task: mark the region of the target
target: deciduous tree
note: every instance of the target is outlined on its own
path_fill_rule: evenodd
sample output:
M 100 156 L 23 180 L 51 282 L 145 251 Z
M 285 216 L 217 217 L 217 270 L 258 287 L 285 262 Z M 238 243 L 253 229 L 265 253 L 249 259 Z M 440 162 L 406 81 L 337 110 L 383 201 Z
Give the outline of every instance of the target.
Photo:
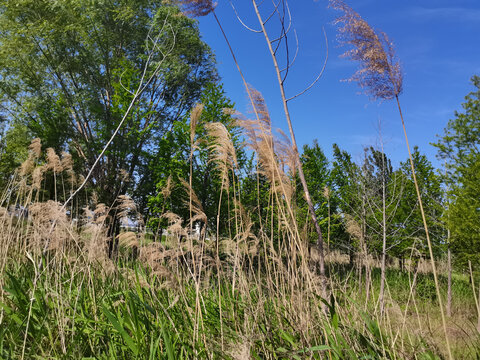
M 456 255 L 457 262 L 466 269 L 469 260 L 474 264 L 474 268 L 480 266 L 480 199 L 478 195 L 480 191 L 480 77 L 472 76 L 472 82 L 476 89 L 465 97 L 466 102 L 462 104 L 463 112 L 455 112 L 455 118 L 449 121 L 444 133 L 435 145 L 438 149 L 438 156 L 446 161 L 447 171 L 446 180 L 450 189 L 450 199 L 448 219 L 448 223 L 451 233 L 451 241 L 452 249 Z
M 117 128 L 132 101 L 133 105 L 118 133 L 93 172 L 90 187 L 99 190 L 100 201 L 111 203 L 116 196 L 127 191 L 121 184 L 120 178 L 126 175 L 131 179 L 137 180 L 148 162 L 149 152 L 157 140 L 173 123 L 184 115 L 198 98 L 205 83 L 216 76 L 213 57 L 209 48 L 200 38 L 196 22 L 183 15 L 177 7 L 149 0 L 129 1 L 95 1 L 16 0 L 3 2 L 0 8 L 0 107 L 12 126 L 26 126 L 33 137 L 40 137 L 45 147 L 69 151 L 73 156 L 77 171 L 83 172 L 91 168 L 100 152 Z M 135 181 L 131 181 L 129 192 L 135 191 Z M 141 84 L 143 90 L 134 95 Z

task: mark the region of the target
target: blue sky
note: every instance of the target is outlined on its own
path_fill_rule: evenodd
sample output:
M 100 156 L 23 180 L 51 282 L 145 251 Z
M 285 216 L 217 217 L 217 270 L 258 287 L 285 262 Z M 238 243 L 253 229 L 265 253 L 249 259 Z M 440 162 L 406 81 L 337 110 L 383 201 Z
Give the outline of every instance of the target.
M 393 41 L 404 72 L 403 93 L 400 98 L 411 145 L 418 145 L 436 167 L 442 166 L 435 157 L 436 150 L 430 143 L 436 141 L 436 134 L 442 134 L 449 119 L 454 118 L 454 110 L 460 110 L 465 96 L 474 89 L 469 80 L 475 74 L 480 75 L 480 0 L 427 0 L 405 1 L 377 0 L 353 0 L 348 3 L 373 27 L 386 33 Z M 326 30 L 329 46 L 329 60 L 324 74 L 313 90 L 289 103 L 298 145 L 310 144 L 316 139 L 330 158 L 332 144 L 337 143 L 341 148 L 349 151 L 356 160 L 361 160 L 364 146 L 379 146 L 379 120 L 386 152 L 395 164 L 406 159 L 407 153 L 399 116 L 394 102 L 372 102 L 355 83 L 342 82 L 354 73 L 358 64 L 339 57 L 345 49 L 338 46 L 335 27 L 332 22 L 339 13 L 326 7 L 327 0 L 291 0 L 290 5 L 293 21 L 299 40 L 299 55 L 286 83 L 287 96 L 295 95 L 313 80 L 323 65 L 326 53 L 326 47 L 322 27 Z M 219 0 L 216 11 L 229 37 L 248 82 L 264 95 L 275 127 L 287 129 L 275 73 L 263 36 L 246 30 L 239 22 L 228 0 Z M 200 18 L 200 28 L 204 39 L 213 49 L 217 58 L 219 72 L 227 94 L 236 104 L 239 111 L 248 113 L 248 101 L 239 75 L 213 17 Z M 259 28 L 250 0 L 233 0 L 241 19 L 251 28 Z M 278 29 L 272 18 L 269 30 L 274 34 Z

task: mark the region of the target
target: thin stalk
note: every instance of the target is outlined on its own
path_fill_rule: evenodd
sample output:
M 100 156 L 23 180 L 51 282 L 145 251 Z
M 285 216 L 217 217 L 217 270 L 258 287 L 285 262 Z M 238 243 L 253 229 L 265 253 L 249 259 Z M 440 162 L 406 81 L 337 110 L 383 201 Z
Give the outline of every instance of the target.
M 450 234 L 451 236 L 449 225 L 449 212 L 448 191 L 448 187 L 446 192 L 447 206 L 447 274 L 448 278 L 447 299 L 446 311 L 447 317 L 451 317 L 451 312 L 452 292 L 452 276 L 451 257 Z M 445 161 L 445 177 L 447 177 L 447 165 Z
M 475 288 L 475 283 L 472 267 L 470 259 L 468 262 L 469 266 L 470 276 L 472 285 L 472 289 L 476 307 L 478 315 L 477 327 L 477 331 L 480 332 L 480 285 L 479 288 L 479 294 L 477 298 L 477 296 Z
M 385 169 L 385 158 L 383 146 L 383 141 L 380 134 L 381 145 L 382 147 L 382 235 L 383 239 L 382 246 L 381 274 L 380 295 L 380 314 L 381 318 L 383 317 L 385 306 L 384 292 L 386 273 L 386 211 L 386 192 Z
M 448 240 L 447 261 L 448 282 L 447 296 L 447 298 L 446 313 L 447 317 L 452 317 L 451 313 L 452 293 L 452 275 L 451 256 L 451 252 L 449 240 L 450 238 L 450 230 L 447 230 L 448 234 Z
M 330 251 L 330 238 L 331 220 L 331 213 L 330 198 L 330 194 L 327 199 L 328 211 L 328 222 L 327 239 L 327 253 L 331 252 Z
M 228 47 L 246 90 L 249 99 L 251 104 L 258 123 L 262 131 L 261 136 L 265 137 L 266 131 L 263 126 L 260 120 L 260 116 L 257 109 L 249 86 L 238 62 L 234 51 L 219 19 L 216 14 L 215 10 L 211 10 L 213 15 L 221 32 Z M 296 219 L 295 218 L 290 201 L 287 200 L 287 209 L 292 219 Z M 300 234 L 297 225 L 296 221 L 293 221 L 294 231 L 296 235 L 295 240 L 300 239 Z M 280 171 L 277 164 L 276 166 L 275 164 L 274 171 L 279 175 L 277 176 L 281 177 Z M 280 186 L 284 194 L 288 194 L 287 193 L 282 182 L 280 182 Z M 273 152 L 272 146 L 268 140 L 269 139 L 265 139 L 269 147 L 269 150 Z M 325 290 L 325 297 L 326 295 L 326 281 L 322 281 L 322 286 Z M 321 272 L 323 274 L 325 273 L 324 266 L 324 262 L 322 260 Z M 322 259 L 323 260 L 323 240 L 322 242 L 322 252 L 321 250 Z M 301 246 L 299 243 L 297 246 Z
M 434 278 L 436 293 L 439 303 L 440 310 L 443 328 L 445 336 L 447 350 L 449 359 L 453 359 L 451 351 L 449 339 L 448 335 L 447 330 L 446 320 L 443 307 L 443 303 L 440 291 L 435 262 L 433 254 L 433 249 L 429 234 L 428 227 L 422 201 L 417 179 L 416 176 L 415 169 L 409 143 L 405 125 L 402 111 L 398 95 L 395 95 L 396 100 L 401 120 L 405 138 L 408 151 L 412 174 L 419 203 L 420 210 L 425 231 L 429 252 Z
M 313 204 L 304 174 L 299 154 L 288 105 L 280 69 L 271 41 L 266 30 L 265 23 L 262 18 L 255 0 L 251 0 L 260 25 L 270 53 L 272 58 L 277 77 L 282 99 L 285 114 L 290 134 L 293 149 L 296 159 L 299 176 L 311 216 L 313 222 L 318 236 L 317 243 L 319 254 L 319 269 L 322 280 L 322 296 L 326 299 L 326 284 L 325 271 L 324 248 L 322 232 L 318 222 Z
M 219 249 L 219 237 L 220 231 L 219 233 L 220 223 L 220 214 L 221 210 L 222 198 L 224 186 L 224 179 L 222 179 L 218 209 L 217 217 L 216 222 L 216 257 L 217 277 L 218 281 L 219 311 L 220 323 L 221 345 L 222 351 L 224 351 L 224 344 L 223 323 L 222 305 L 221 282 L 220 266 Z

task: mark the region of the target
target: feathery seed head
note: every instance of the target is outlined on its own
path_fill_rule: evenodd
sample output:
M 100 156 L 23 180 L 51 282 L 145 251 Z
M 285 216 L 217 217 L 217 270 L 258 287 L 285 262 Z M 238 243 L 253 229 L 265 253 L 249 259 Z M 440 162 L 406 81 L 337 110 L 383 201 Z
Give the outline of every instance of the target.
M 219 170 L 225 186 L 228 187 L 228 171 L 233 169 L 238 166 L 235 148 L 232 141 L 231 136 L 224 124 L 219 122 L 205 124 L 208 135 L 212 138 L 212 143 L 209 147 L 212 155 L 210 161 L 215 162 Z
M 192 109 L 190 117 L 190 143 L 192 147 L 192 153 L 196 146 L 195 142 L 196 128 L 201 116 L 204 106 L 203 104 L 196 104 L 194 108 Z
M 21 176 L 25 176 L 31 173 L 34 169 L 35 165 L 31 157 L 30 156 L 21 164 L 20 168 L 19 173 Z
M 351 236 L 356 239 L 361 239 L 362 237 L 362 230 L 359 224 L 352 216 L 348 214 L 344 214 L 345 222 L 345 226 L 347 233 Z
M 216 4 L 211 0 L 180 0 L 180 4 L 181 3 L 185 9 L 186 14 L 197 17 L 205 16 L 215 10 Z
M 161 193 L 164 199 L 166 199 L 170 196 L 172 189 L 172 179 L 170 175 L 167 179 L 167 182 L 165 186 L 161 191 Z
M 133 232 L 123 232 L 117 236 L 119 243 L 122 247 L 129 248 L 137 247 L 139 246 L 139 242 L 137 236 L 137 234 Z
M 207 222 L 207 218 L 205 214 L 200 200 L 193 189 L 188 182 L 183 179 L 180 179 L 181 183 L 185 190 L 185 195 L 189 198 L 184 200 L 184 204 L 188 207 L 189 205 L 194 215 L 190 220 L 192 223 L 196 221 L 201 221 L 205 223 Z
M 129 182 L 130 180 L 130 176 L 127 170 L 123 169 L 120 169 L 118 175 L 119 173 L 119 178 L 121 182 Z
M 343 12 L 343 16 L 337 17 L 336 22 L 344 24 L 339 30 L 339 38 L 341 43 L 352 46 L 352 49 L 344 53 L 343 56 L 351 60 L 360 62 L 360 69 L 348 80 L 355 81 L 364 89 L 365 93 L 371 96 L 375 99 L 382 99 L 386 100 L 391 99 L 399 95 L 402 90 L 402 71 L 398 60 L 396 57 L 393 45 L 385 33 L 376 31 L 356 12 L 342 0 L 330 0 L 329 7 Z
M 256 116 L 256 120 L 237 120 L 238 125 L 242 127 L 248 140 L 248 145 L 256 152 L 260 167 L 259 171 L 269 179 L 269 181 L 273 186 L 273 190 L 282 193 L 287 199 L 291 198 L 294 189 L 289 178 L 285 172 L 285 167 L 294 172 L 296 168 L 296 155 L 287 136 L 279 130 L 280 137 L 275 137 L 272 132 L 271 121 L 267 106 L 261 93 L 250 86 L 248 91 L 253 103 L 253 111 Z
M 108 208 L 105 204 L 101 203 L 97 205 L 94 211 L 95 219 L 95 223 L 99 225 L 103 225 L 107 219 L 108 215 Z
M 40 157 L 41 153 L 41 142 L 40 138 L 36 138 L 32 140 L 30 146 L 29 144 L 29 149 L 34 156 L 34 157 L 38 159 Z
M 62 171 L 62 165 L 59 156 L 58 156 L 53 148 L 48 148 L 47 151 L 47 168 L 52 170 L 56 173 L 58 173 Z
M 44 166 L 38 166 L 33 170 L 32 177 L 32 188 L 35 190 L 40 190 L 41 186 L 41 183 L 43 179 L 43 175 L 45 168 Z
M 66 152 L 62 152 L 61 155 L 61 167 L 65 170 L 72 170 L 73 166 L 73 162 L 71 154 L 70 154 Z
M 127 195 L 119 195 L 117 199 L 118 203 L 117 208 L 118 212 L 117 214 L 117 218 L 121 220 L 125 220 L 128 216 L 130 212 L 135 212 L 137 208 L 135 203 L 131 197 Z
M 163 213 L 162 217 L 167 219 L 170 225 L 167 229 L 168 232 L 175 235 L 179 237 L 188 235 L 186 230 L 184 229 L 182 225 L 183 223 L 183 219 L 179 216 L 178 215 L 171 212 L 168 212 L 164 214 Z
M 329 187 L 328 186 L 324 186 L 323 192 L 323 196 L 327 199 L 329 199 L 331 194 L 331 191 Z

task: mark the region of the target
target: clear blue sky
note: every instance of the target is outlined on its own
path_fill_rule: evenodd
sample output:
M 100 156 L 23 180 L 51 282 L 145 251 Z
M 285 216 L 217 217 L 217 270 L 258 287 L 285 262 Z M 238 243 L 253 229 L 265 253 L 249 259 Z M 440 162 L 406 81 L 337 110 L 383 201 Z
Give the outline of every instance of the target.
M 437 134 L 442 134 L 449 119 L 453 118 L 455 110 L 460 110 L 465 97 L 473 88 L 470 82 L 471 75 L 480 74 L 480 0 L 427 0 L 405 1 L 377 0 L 352 0 L 348 3 L 374 28 L 384 31 L 394 42 L 404 73 L 404 91 L 400 99 L 402 104 L 411 145 L 418 145 L 437 168 L 442 165 L 435 159 L 436 149 L 428 143 L 435 142 Z M 349 151 L 356 160 L 361 159 L 363 146 L 378 145 L 378 123 L 381 119 L 385 151 L 396 164 L 408 157 L 396 105 L 392 102 L 379 103 L 370 101 L 366 95 L 359 94 L 360 88 L 355 84 L 340 81 L 351 76 L 357 68 L 357 64 L 339 57 L 345 49 L 338 46 L 335 27 L 332 22 L 339 13 L 326 7 L 327 0 L 290 0 L 290 6 L 300 45 L 298 57 L 286 83 L 287 96 L 295 94 L 314 79 L 322 66 L 326 51 L 322 28 L 325 27 L 329 44 L 329 58 L 326 70 L 322 78 L 311 91 L 290 103 L 292 117 L 299 147 L 318 139 L 327 156 L 331 157 L 331 149 L 333 142 Z M 249 32 L 240 24 L 227 0 L 218 0 L 217 13 L 230 39 L 248 82 L 264 94 L 275 127 L 287 129 L 274 69 L 262 35 Z M 247 113 L 248 101 L 239 75 L 213 17 L 209 16 L 200 19 L 200 28 L 204 39 L 213 49 L 216 55 L 220 74 L 228 96 L 235 102 L 239 111 Z M 249 27 L 259 28 L 250 0 L 234 0 L 238 13 Z M 270 30 L 274 33 L 278 29 L 272 19 Z M 265 0 L 265 5 L 272 2 Z

